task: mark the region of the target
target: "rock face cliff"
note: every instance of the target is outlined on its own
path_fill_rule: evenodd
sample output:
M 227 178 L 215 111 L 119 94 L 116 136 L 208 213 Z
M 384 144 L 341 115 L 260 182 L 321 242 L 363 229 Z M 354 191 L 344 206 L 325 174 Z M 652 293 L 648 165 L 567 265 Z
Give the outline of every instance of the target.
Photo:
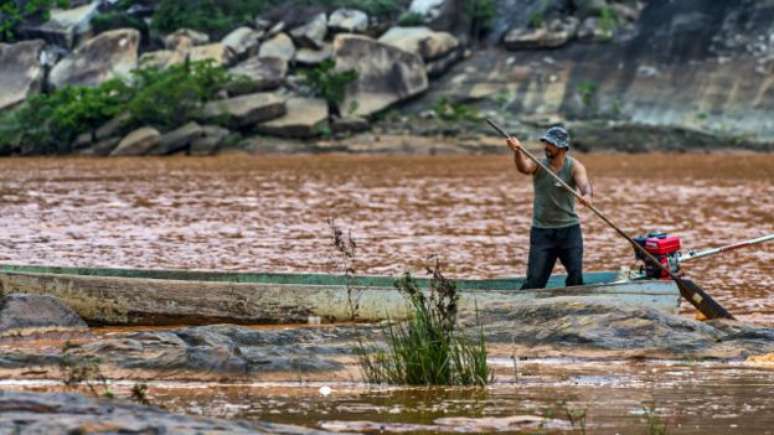
M 631 130 L 644 131 L 649 127 L 663 129 L 663 134 L 672 138 L 658 144 L 677 149 L 681 148 L 673 129 L 699 130 L 692 137 L 707 134 L 727 138 L 726 146 L 742 145 L 754 149 L 772 149 L 767 143 L 774 138 L 774 119 L 770 115 L 774 100 L 774 1 L 719 2 L 708 0 L 653 0 L 645 4 L 635 24 L 627 29 L 620 29 L 608 44 L 570 41 L 558 48 L 508 51 L 496 46 L 480 50 L 432 86 L 425 100 L 434 101 L 444 98 L 494 110 L 502 109 L 504 120 L 514 122 L 526 119 L 566 119 L 580 121 L 579 130 L 586 139 L 590 130 L 613 132 L 617 142 L 624 139 L 620 125 L 635 125 Z M 620 142 L 620 149 L 636 150 L 641 148 Z M 694 139 L 698 146 L 713 146 L 705 141 Z M 642 135 L 634 134 L 629 139 L 642 139 Z M 498 16 L 509 17 L 506 9 Z M 602 136 L 591 141 L 606 141 Z M 502 6 L 519 2 L 503 2 Z

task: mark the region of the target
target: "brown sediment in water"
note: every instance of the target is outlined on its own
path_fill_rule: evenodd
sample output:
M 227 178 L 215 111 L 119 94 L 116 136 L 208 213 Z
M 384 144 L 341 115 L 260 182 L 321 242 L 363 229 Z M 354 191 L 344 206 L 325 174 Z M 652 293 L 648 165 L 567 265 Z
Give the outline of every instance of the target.
M 327 218 L 336 217 L 341 228 L 350 229 L 358 244 L 355 272 L 367 274 L 398 274 L 407 269 L 420 271 L 427 256 L 442 253 L 451 277 L 488 277 L 525 274 L 532 196 L 530 179 L 515 173 L 509 156 L 440 156 L 434 157 L 380 156 L 227 156 L 202 159 L 172 158 L 115 159 L 0 159 L 0 226 L 6 230 L 0 240 L 0 263 L 122 267 L 311 272 L 341 272 L 341 263 L 331 245 Z M 658 154 L 636 155 L 594 154 L 577 156 L 588 167 L 596 192 L 596 205 L 632 235 L 658 229 L 682 236 L 686 248 L 713 247 L 774 232 L 774 156 L 761 154 Z M 686 264 L 686 273 L 742 320 L 774 323 L 774 243 Z M 586 270 L 607 270 L 634 263 L 629 245 L 583 208 Z

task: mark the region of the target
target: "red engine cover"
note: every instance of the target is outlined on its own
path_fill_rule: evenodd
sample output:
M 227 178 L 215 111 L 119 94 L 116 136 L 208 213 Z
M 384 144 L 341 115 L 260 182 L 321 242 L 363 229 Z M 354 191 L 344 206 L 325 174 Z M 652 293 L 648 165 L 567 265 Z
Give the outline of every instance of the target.
M 662 238 L 654 237 L 648 238 L 645 243 L 645 249 L 653 255 L 669 255 L 675 253 L 681 249 L 681 239 L 677 236 L 667 236 Z

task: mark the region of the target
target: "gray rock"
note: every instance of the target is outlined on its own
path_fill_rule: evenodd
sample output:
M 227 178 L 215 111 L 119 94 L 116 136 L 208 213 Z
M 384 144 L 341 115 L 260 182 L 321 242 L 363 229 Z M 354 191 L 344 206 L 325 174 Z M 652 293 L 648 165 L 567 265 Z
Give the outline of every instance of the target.
M 428 88 L 428 79 L 424 63 L 419 56 L 379 42 L 364 36 L 348 34 L 338 34 L 334 41 L 334 56 L 336 60 L 336 69 L 340 71 L 355 70 L 358 74 L 358 79 L 347 87 L 345 100 L 341 108 L 343 115 L 367 116 L 382 110 L 397 102 L 410 98 L 423 92 Z
M 288 62 L 292 60 L 295 54 L 296 49 L 290 37 L 283 33 L 280 33 L 262 44 L 259 51 L 259 57 L 269 57 L 280 58 Z
M 295 97 L 287 100 L 286 105 L 287 111 L 285 115 L 268 122 L 258 125 L 257 131 L 272 135 L 299 138 L 309 138 L 320 135 L 327 126 L 329 113 L 328 103 L 323 99 Z
M 110 156 L 139 156 L 144 155 L 153 148 L 159 145 L 160 141 L 160 133 L 156 129 L 149 127 L 144 127 L 133 131 L 123 138 L 119 144 L 110 154 Z
M 459 48 L 448 53 L 442 57 L 431 61 L 426 62 L 427 73 L 429 77 L 434 78 L 439 77 L 451 68 L 455 64 L 459 62 L 464 56 L 464 51 L 461 46 Z
M 190 142 L 189 154 L 195 156 L 206 156 L 214 154 L 217 152 L 231 134 L 230 130 L 217 126 L 203 126 L 201 129 L 201 136 L 195 138 Z
M 47 295 L 11 294 L 0 299 L 0 337 L 19 336 L 52 332 L 89 331 L 86 323 L 71 309 L 55 297 Z
M 369 19 L 366 13 L 356 9 L 341 8 L 334 11 L 330 16 L 328 20 L 328 26 L 330 30 L 338 32 L 353 33 L 364 33 L 368 28 Z
M 170 50 L 186 50 L 192 47 L 209 43 L 210 39 L 208 35 L 191 29 L 180 29 L 164 38 L 164 47 Z
M 40 25 L 23 25 L 20 29 L 20 33 L 27 38 L 40 38 L 52 44 L 62 46 L 70 49 L 85 35 L 91 30 L 91 19 L 98 14 L 99 2 L 94 1 L 72 9 L 52 9 L 50 13 L 50 17 L 48 21 Z
M 414 0 L 410 3 L 409 11 L 413 13 L 418 14 L 430 20 L 437 18 L 439 16 L 448 0 Z
M 370 128 L 368 120 L 360 117 L 333 117 L 331 121 L 331 129 L 333 133 L 354 133 L 366 131 Z
M 203 128 L 197 123 L 192 121 L 183 126 L 162 135 L 159 139 L 159 144 L 147 153 L 149 155 L 164 155 L 171 154 L 178 151 L 189 148 L 193 142 L 205 136 Z
M 542 26 L 538 28 L 521 28 L 513 29 L 505 35 L 503 42 L 506 48 L 512 50 L 539 48 L 554 48 L 562 46 L 572 39 L 576 34 L 578 26 L 578 20 L 573 17 L 566 17 L 561 20 L 557 19 L 552 21 L 546 26 Z
M 322 49 L 315 49 L 301 48 L 296 51 L 294 61 L 300 65 L 311 66 L 318 65 L 324 61 L 332 58 L 332 46 L 329 44 L 323 44 Z
M 27 98 L 41 91 L 44 78 L 44 70 L 40 63 L 40 57 L 46 44 L 41 40 L 20 42 L 15 44 L 0 44 L 0 110 L 13 106 L 23 101 Z
M 159 51 L 147 52 L 142 55 L 139 60 L 139 65 L 142 67 L 153 67 L 161 69 L 167 68 L 170 66 L 183 63 L 187 55 L 187 51 L 179 50 L 157 50 Z
M 122 138 L 120 137 L 111 137 L 97 141 L 97 142 L 90 145 L 88 147 L 77 152 L 77 154 L 81 155 L 90 156 L 109 156 L 112 151 L 117 147 L 120 142 Z
M 96 131 L 80 134 L 71 146 L 75 149 L 83 148 L 92 144 L 95 140 L 99 141 L 119 135 L 124 128 L 125 124 L 131 119 L 131 115 L 127 112 L 112 119 L 101 126 Z
M 276 118 L 285 114 L 286 110 L 285 105 L 285 99 L 273 93 L 256 93 L 227 99 L 208 102 L 204 107 L 203 112 L 204 119 L 213 120 L 221 120 L 234 128 L 249 127 L 255 124 Z
M 419 55 L 423 60 L 428 61 L 440 58 L 457 49 L 461 45 L 456 37 L 447 32 L 436 32 L 426 27 L 420 26 L 418 27 L 394 27 L 389 30 L 379 38 L 379 42 L 390 45 L 411 53 Z
M 209 60 L 213 61 L 214 65 L 221 66 L 230 66 L 237 58 L 235 52 L 229 47 L 222 43 L 214 43 L 212 44 L 202 45 L 193 47 L 187 50 L 187 54 L 192 62 Z
M 327 32 L 327 18 L 325 13 L 320 13 L 314 17 L 307 23 L 301 26 L 291 30 L 290 34 L 298 46 L 310 48 L 321 48 Z
M 248 27 L 239 27 L 223 38 L 222 44 L 232 50 L 238 58 L 243 58 L 252 55 L 257 54 L 260 44 L 260 40 L 263 35 L 263 32 L 256 31 Z
M 599 25 L 599 18 L 591 16 L 584 19 L 577 32 L 577 37 L 580 41 L 591 42 L 605 42 L 610 41 L 612 37 L 612 33 L 610 30 L 604 29 Z
M 53 87 L 61 87 L 67 85 L 97 85 L 105 81 L 118 76 L 128 76 L 133 69 L 137 66 L 140 35 L 138 31 L 133 29 L 120 29 L 102 33 L 94 38 L 87 41 L 53 67 L 50 73 L 49 82 Z
M 229 71 L 232 75 L 239 76 L 243 76 L 249 79 L 251 83 L 248 89 L 238 92 L 239 94 L 256 92 L 275 89 L 282 85 L 287 74 L 288 68 L 288 64 L 286 60 L 279 58 L 263 57 L 265 58 L 251 57 L 245 61 L 234 66 Z M 233 91 L 229 90 L 230 94 Z
M 69 434 L 90 432 L 168 434 L 262 434 L 313 435 L 329 433 L 297 426 L 255 421 L 248 422 L 189 416 L 170 413 L 159 408 L 140 405 L 122 401 L 91 398 L 75 393 L 39 393 L 0 391 L 0 433 L 37 434 Z

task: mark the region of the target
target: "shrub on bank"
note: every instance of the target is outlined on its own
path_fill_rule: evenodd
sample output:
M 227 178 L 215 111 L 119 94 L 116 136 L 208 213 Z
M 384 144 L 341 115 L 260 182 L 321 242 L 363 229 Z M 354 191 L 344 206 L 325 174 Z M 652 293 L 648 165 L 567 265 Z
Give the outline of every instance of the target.
M 304 84 L 310 88 L 315 96 L 325 99 L 331 109 L 335 112 L 340 112 L 340 107 L 344 100 L 347 86 L 358 78 L 357 72 L 353 70 L 341 71 L 335 71 L 335 62 L 329 58 L 313 68 L 303 71 Z M 353 112 L 356 110 L 346 110 L 346 112 Z M 349 109 L 357 109 L 355 108 L 346 108 Z
M 187 62 L 162 70 L 155 68 L 144 68 L 134 71 L 131 79 L 113 79 L 94 87 L 68 86 L 48 94 L 41 94 L 30 98 L 19 108 L 0 117 L 0 154 L 9 154 L 24 146 L 25 152 L 39 154 L 66 153 L 72 151 L 72 142 L 82 133 L 91 133 L 108 121 L 121 114 L 128 113 L 127 128 L 144 125 L 151 125 L 162 130 L 171 129 L 181 125 L 197 115 L 203 103 L 214 98 L 216 94 L 227 87 L 233 79 L 223 67 L 213 65 L 211 61 L 198 62 Z

